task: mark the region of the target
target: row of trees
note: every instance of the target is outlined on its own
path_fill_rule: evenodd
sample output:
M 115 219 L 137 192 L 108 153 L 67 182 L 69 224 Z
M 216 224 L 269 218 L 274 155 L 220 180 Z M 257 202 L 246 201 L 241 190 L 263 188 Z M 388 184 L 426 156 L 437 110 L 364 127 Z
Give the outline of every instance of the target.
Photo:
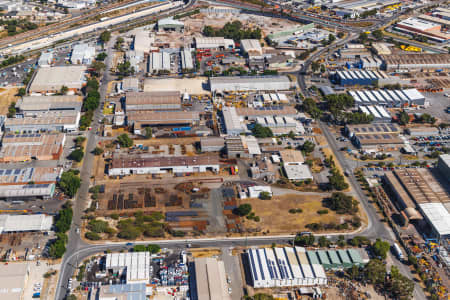
M 261 39 L 261 28 L 249 29 L 243 29 L 242 23 L 239 21 L 232 21 L 234 22 L 229 22 L 225 24 L 223 28 L 219 29 L 216 29 L 210 26 L 205 26 L 203 30 L 203 34 L 208 37 L 224 37 L 228 39 L 232 39 L 237 42 L 243 39 Z
M 85 112 L 80 119 L 80 130 L 86 130 L 91 124 L 93 117 L 95 109 L 99 107 L 100 101 L 99 84 L 98 80 L 95 77 L 88 80 L 85 89 L 85 94 L 86 96 L 83 103 L 83 109 Z
M 55 224 L 56 238 L 51 244 L 49 250 L 49 256 L 55 258 L 61 258 L 64 254 L 66 250 L 66 245 L 68 241 L 68 237 L 66 233 L 70 228 L 71 222 L 72 222 L 73 212 L 71 205 L 67 202 L 59 212 L 56 218 Z

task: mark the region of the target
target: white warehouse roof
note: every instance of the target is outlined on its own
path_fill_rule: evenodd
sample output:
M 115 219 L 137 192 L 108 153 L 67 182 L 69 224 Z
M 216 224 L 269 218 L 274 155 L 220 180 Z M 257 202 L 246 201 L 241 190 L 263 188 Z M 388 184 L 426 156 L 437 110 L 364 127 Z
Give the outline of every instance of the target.
M 7 232 L 37 231 L 50 231 L 53 223 L 53 218 L 54 217 L 42 214 L 38 214 L 36 215 L 0 215 L 0 233 Z
M 425 217 L 433 228 L 436 233 L 439 234 L 439 238 L 445 238 L 450 237 L 450 214 L 446 207 L 442 203 L 426 203 L 418 204 L 421 210 Z

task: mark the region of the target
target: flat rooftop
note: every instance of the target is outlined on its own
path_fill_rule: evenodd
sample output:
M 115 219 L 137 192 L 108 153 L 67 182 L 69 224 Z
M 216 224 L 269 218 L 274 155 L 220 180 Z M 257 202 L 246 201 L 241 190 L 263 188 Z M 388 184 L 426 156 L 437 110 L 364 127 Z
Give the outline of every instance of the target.
M 49 111 L 44 113 L 41 113 L 35 116 L 25 116 L 21 118 L 7 118 L 4 123 L 5 127 L 12 126 L 37 126 L 35 127 L 43 126 L 56 125 L 77 124 L 79 120 L 79 112 L 75 111 Z
M 39 111 L 60 109 L 62 108 L 81 107 L 82 103 L 82 97 L 75 95 L 57 95 L 55 96 L 26 96 L 19 99 L 16 105 L 17 108 L 22 111 Z
M 126 93 L 126 104 L 129 105 L 158 104 L 181 104 L 181 95 L 179 91 L 160 91 L 158 92 L 132 92 Z
M 172 111 L 168 112 L 166 111 L 162 112 L 148 111 L 132 111 L 127 113 L 128 122 L 131 123 L 138 122 L 145 123 L 150 125 L 152 124 L 156 125 L 161 124 L 169 124 L 192 123 L 197 121 L 200 119 L 199 112 L 179 111 Z
M 275 116 L 294 115 L 298 112 L 297 111 L 294 107 L 290 106 L 270 106 L 272 107 L 252 108 L 248 107 L 244 107 L 236 108 L 236 111 L 238 115 L 243 116 Z
M 57 168 L 43 167 L 29 167 L 31 168 L 11 169 L 0 169 L 0 185 L 22 184 L 26 184 L 30 182 L 43 183 L 56 182 L 58 178 L 62 172 L 62 168 L 58 167 Z
M 346 125 L 347 129 L 351 132 L 357 135 L 370 134 L 396 133 L 400 133 L 401 131 L 400 127 L 398 125 L 394 124 L 361 124 L 353 125 L 349 124 L 351 125 Z
M 401 53 L 403 54 L 381 55 L 380 56 L 385 63 L 391 65 L 436 65 L 443 64 L 448 65 L 450 61 L 450 54 L 440 54 L 418 53 Z
M 195 156 L 161 157 L 155 157 L 133 156 L 124 156 L 114 157 L 112 163 L 111 168 L 159 168 L 181 166 L 209 165 L 219 165 L 219 160 L 218 156 L 207 155 L 205 156 Z
M 30 92 L 51 91 L 59 91 L 63 85 L 71 89 L 81 89 L 82 85 L 86 82 L 85 74 L 87 70 L 87 66 L 63 66 L 51 67 L 39 68 L 30 86 Z
M 421 168 L 416 169 L 400 169 L 393 171 L 397 178 L 404 187 L 416 204 L 427 203 L 450 203 L 450 193 L 441 185 L 430 171 L 429 169 Z

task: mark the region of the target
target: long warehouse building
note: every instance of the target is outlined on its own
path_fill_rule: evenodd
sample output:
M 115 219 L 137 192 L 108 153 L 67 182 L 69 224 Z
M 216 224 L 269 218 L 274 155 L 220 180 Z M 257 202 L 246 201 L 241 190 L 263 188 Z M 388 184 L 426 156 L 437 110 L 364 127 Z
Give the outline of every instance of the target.
M 231 76 L 227 77 L 211 77 L 209 80 L 209 84 L 211 92 L 218 92 L 241 91 L 266 91 L 289 90 L 293 85 L 290 80 L 287 76 Z
M 426 100 L 425 96 L 416 89 L 412 88 L 411 89 L 395 90 L 370 90 L 348 91 L 349 95 L 352 96 L 355 101 L 355 106 L 362 106 L 377 105 L 387 107 L 401 107 L 415 105 L 424 106 Z
M 279 248 L 250 249 L 248 253 L 250 272 L 254 287 L 259 288 L 280 287 L 303 286 L 327 285 L 327 279 L 324 268 L 318 261 L 310 262 L 306 254 L 305 248 L 299 247 L 293 248 L 289 247 Z

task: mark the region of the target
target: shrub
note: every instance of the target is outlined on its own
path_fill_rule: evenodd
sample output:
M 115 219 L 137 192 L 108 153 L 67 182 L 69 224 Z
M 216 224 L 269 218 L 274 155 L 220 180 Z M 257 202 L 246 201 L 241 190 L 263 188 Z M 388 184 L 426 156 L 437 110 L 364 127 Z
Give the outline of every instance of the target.
M 100 240 L 101 238 L 99 234 L 98 233 L 89 231 L 85 233 L 85 238 L 89 239 L 90 240 Z
M 329 210 L 328 212 L 328 209 L 321 209 L 323 210 L 318 210 L 317 212 L 319 215 L 328 214 Z

